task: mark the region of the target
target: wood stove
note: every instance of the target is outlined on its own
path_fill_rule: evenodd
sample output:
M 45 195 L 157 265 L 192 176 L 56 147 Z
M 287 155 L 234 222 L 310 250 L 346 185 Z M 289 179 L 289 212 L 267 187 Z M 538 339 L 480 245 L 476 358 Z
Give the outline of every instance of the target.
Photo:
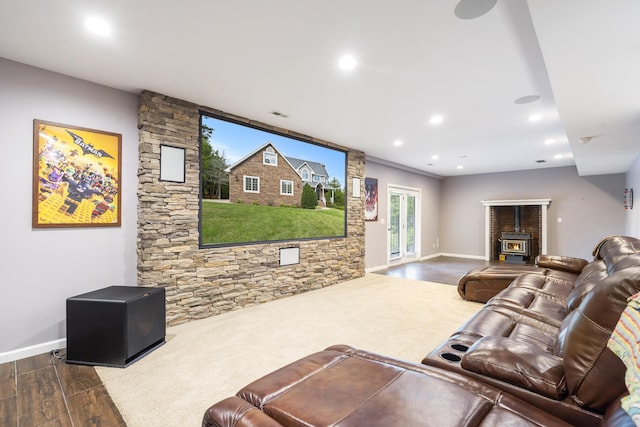
M 516 263 L 525 263 L 528 259 L 530 252 L 531 235 L 529 233 L 515 232 L 504 232 L 501 236 L 501 255 L 504 255 L 506 261 Z
M 528 243 L 528 263 L 532 263 L 537 255 L 547 253 L 547 232 L 548 208 L 552 199 L 510 199 L 508 200 L 483 200 L 482 203 L 485 209 L 485 260 L 492 261 L 505 260 L 506 255 L 502 255 L 502 233 L 515 231 L 531 234 Z M 517 210 L 521 211 L 519 216 Z

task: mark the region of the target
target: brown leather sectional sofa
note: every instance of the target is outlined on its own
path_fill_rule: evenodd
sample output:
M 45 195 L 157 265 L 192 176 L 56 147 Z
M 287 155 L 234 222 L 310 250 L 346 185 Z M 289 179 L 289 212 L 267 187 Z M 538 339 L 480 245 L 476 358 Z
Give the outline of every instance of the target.
M 428 354 L 420 364 L 402 361 L 345 346 L 334 346 L 288 365 L 246 386 L 235 395 L 210 407 L 204 415 L 203 426 L 455 426 L 506 425 L 529 426 L 634 426 L 633 420 L 621 409 L 619 399 L 627 393 L 624 380 L 625 366 L 606 346 L 629 297 L 640 291 L 640 239 L 616 236 L 604 240 L 598 245 L 594 261 L 585 264 L 579 273 L 553 269 L 549 272 L 528 272 L 516 277 L 511 284 L 488 301 L 483 308 L 456 331 L 451 337 Z

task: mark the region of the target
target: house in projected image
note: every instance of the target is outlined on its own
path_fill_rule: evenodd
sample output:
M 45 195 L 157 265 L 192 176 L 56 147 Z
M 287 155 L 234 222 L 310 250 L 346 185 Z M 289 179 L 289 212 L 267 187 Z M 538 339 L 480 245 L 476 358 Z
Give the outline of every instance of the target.
M 319 206 L 326 206 L 327 202 L 333 203 L 335 190 L 329 183 L 329 177 L 325 165 L 317 162 L 284 156 L 271 142 L 267 142 L 228 168 L 229 176 L 229 198 L 231 202 L 251 203 L 255 202 L 261 205 L 277 206 L 282 205 L 300 206 L 303 185 L 308 184 L 316 191 Z

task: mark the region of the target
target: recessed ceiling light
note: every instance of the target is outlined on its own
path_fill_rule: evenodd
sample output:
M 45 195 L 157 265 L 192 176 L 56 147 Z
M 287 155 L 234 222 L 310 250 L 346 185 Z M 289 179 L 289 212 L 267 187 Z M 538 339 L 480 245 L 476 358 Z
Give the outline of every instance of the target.
M 532 103 L 540 99 L 540 95 L 527 95 L 529 96 L 524 96 L 516 99 L 514 102 L 516 104 L 525 104 Z
M 404 143 L 402 142 L 404 141 L 398 139 L 394 140 L 393 145 L 396 146 L 400 146 Z
M 443 122 L 444 118 L 442 115 L 434 115 L 430 118 L 429 122 L 432 124 L 439 124 Z
M 555 143 L 555 140 L 553 139 L 547 139 L 546 141 L 545 139 L 545 144 L 547 145 L 551 145 Z
M 338 65 L 342 70 L 348 71 L 352 70 L 357 66 L 357 62 L 354 56 L 347 54 L 342 56 L 339 60 Z
M 459 165 L 458 164 L 457 169 L 463 169 L 463 165 Z
M 539 114 L 533 114 L 528 117 L 528 119 L 529 121 L 534 122 L 538 121 L 543 117 Z
M 431 159 L 432 158 L 434 160 L 438 160 L 439 158 L 439 156 L 437 155 L 432 155 Z
M 99 36 L 105 37 L 111 35 L 111 27 L 107 21 L 101 18 L 93 16 L 86 19 L 85 22 L 85 27 L 91 32 Z

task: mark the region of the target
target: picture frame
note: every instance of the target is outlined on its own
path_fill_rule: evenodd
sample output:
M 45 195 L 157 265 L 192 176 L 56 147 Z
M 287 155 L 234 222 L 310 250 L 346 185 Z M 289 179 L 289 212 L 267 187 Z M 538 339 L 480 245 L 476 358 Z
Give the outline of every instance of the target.
M 160 181 L 165 181 L 179 183 L 184 183 L 186 179 L 185 170 L 185 149 L 183 148 L 166 145 L 160 145 Z
M 352 197 L 355 198 L 360 198 L 361 184 L 361 179 L 357 177 L 353 177 L 352 180 Z
M 378 180 L 375 178 L 365 177 L 365 221 L 378 221 Z
M 80 227 L 117 227 L 121 225 L 121 196 L 122 192 L 121 171 L 121 163 L 122 135 L 115 133 L 35 119 L 34 118 L 33 130 L 32 228 Z

